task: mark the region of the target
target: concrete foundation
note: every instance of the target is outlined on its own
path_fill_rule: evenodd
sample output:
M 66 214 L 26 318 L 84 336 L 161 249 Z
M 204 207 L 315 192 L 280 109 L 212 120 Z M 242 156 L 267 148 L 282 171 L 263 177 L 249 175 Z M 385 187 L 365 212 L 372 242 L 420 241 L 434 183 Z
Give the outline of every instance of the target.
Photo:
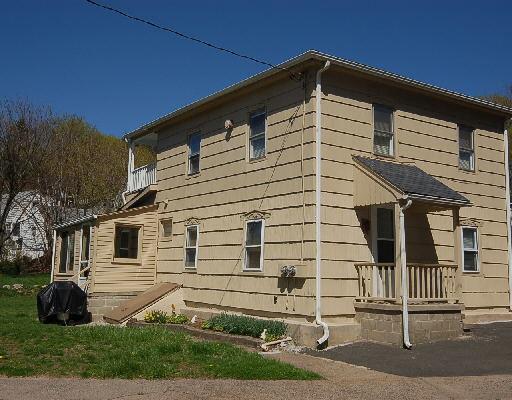
M 426 343 L 456 338 L 463 334 L 462 315 L 463 306 L 459 304 L 422 304 L 422 305 L 409 305 L 409 327 L 410 339 L 413 344 Z M 355 303 L 356 321 L 361 325 L 361 339 L 396 345 L 402 345 L 403 341 L 402 316 L 402 309 L 400 304 L 360 303 Z
M 127 292 L 123 293 L 90 293 L 88 296 L 88 310 L 91 314 L 93 323 L 94 322 L 103 320 L 103 315 L 108 312 L 112 310 L 123 303 L 124 301 L 132 298 L 138 294 L 137 292 Z

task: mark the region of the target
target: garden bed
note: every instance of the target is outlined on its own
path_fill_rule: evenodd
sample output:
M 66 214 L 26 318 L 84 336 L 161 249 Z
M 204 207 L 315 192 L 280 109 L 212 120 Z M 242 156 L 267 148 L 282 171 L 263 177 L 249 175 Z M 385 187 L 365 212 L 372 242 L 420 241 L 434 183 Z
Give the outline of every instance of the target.
M 163 328 L 176 332 L 186 333 L 192 336 L 205 340 L 220 342 L 226 342 L 240 346 L 255 349 L 261 349 L 261 345 L 265 342 L 261 339 L 255 338 L 248 336 L 236 335 L 228 333 L 202 329 L 199 324 L 192 325 L 186 324 L 157 324 Z M 155 323 L 148 323 L 143 321 L 131 320 L 127 322 L 127 326 L 134 327 L 154 327 Z

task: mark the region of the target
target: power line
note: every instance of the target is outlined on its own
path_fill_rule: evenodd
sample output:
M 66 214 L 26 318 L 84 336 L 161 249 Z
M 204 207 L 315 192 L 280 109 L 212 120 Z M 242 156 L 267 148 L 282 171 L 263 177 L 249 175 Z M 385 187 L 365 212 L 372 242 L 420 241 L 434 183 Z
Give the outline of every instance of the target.
M 294 80 L 301 80 L 301 74 L 292 72 L 286 68 L 280 67 L 269 62 L 258 59 L 220 46 L 210 43 L 198 38 L 180 32 L 174 29 L 160 25 L 148 20 L 135 16 L 129 14 L 119 9 L 91 0 L 84 0 L 90 4 L 118 14 L 132 20 L 143 23 L 157 29 L 172 33 L 178 36 L 226 53 L 264 65 L 279 70 L 290 72 L 290 78 Z

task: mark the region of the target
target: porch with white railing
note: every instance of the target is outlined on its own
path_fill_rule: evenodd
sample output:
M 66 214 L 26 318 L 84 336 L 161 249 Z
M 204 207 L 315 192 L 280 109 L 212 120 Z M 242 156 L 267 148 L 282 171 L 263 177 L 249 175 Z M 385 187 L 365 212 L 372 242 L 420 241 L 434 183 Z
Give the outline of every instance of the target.
M 156 163 L 145 165 L 132 170 L 128 176 L 127 188 L 127 192 L 134 192 L 145 188 L 151 185 L 156 183 Z
M 457 264 L 434 264 L 408 263 L 406 268 L 407 272 L 408 298 L 411 303 L 427 303 L 432 302 L 455 303 L 459 301 L 457 290 Z M 378 301 L 383 302 L 401 302 L 400 274 L 393 263 L 356 263 L 355 267 L 358 275 L 358 295 L 355 301 L 364 302 Z

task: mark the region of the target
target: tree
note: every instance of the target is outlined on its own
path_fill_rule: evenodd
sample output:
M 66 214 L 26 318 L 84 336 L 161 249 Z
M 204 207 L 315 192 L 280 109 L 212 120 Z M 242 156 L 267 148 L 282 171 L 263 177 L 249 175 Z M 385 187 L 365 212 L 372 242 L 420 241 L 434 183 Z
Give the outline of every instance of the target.
M 3 101 L 0 105 L 0 231 L 0 255 L 4 253 L 4 247 L 12 233 L 6 229 L 6 220 L 18 194 L 33 189 L 37 186 L 37 179 L 40 174 L 40 168 L 50 156 L 49 145 L 52 135 L 53 117 L 49 109 L 32 105 L 25 101 Z

